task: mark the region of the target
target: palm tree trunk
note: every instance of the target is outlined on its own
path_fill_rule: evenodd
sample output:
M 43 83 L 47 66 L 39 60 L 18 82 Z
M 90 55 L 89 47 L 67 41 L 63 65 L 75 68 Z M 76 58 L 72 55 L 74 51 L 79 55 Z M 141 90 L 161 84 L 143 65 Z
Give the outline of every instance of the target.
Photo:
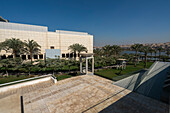
M 136 67 L 137 56 L 137 52 L 136 50 L 135 59 L 134 67 Z
M 53 77 L 54 75 L 54 68 L 53 70 Z
M 156 51 L 155 53 L 155 62 L 156 60 Z
M 145 54 L 145 63 L 144 68 L 146 68 L 147 62 L 147 54 Z
M 78 52 L 79 56 L 79 62 L 80 60 L 80 52 Z
M 30 68 L 29 66 L 29 71 L 28 75 L 30 76 Z
M 159 61 L 161 61 L 161 51 L 159 51 Z
M 31 65 L 32 63 L 32 52 L 30 52 L 30 53 Z
M 74 51 L 74 62 L 76 59 L 75 54 L 77 53 Z
M 16 66 L 16 54 L 14 50 L 13 53 L 14 58 L 13 56 L 14 60 Z
M 6 66 L 6 75 L 8 78 L 8 71 Z

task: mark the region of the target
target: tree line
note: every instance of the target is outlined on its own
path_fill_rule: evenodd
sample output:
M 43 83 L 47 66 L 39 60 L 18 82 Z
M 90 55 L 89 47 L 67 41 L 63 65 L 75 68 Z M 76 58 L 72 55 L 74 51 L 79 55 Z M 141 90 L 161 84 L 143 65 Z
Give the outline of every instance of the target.
M 160 46 L 156 48 L 153 48 L 149 46 L 145 46 L 142 44 L 135 44 L 131 46 L 130 49 L 131 50 L 135 51 L 135 55 L 131 54 L 125 54 L 121 55 L 121 52 L 125 50 L 124 49 L 117 45 L 107 45 L 101 48 L 98 48 L 94 49 L 95 57 L 96 64 L 101 64 L 107 66 L 107 65 L 111 65 L 116 63 L 116 59 L 120 58 L 124 58 L 134 60 L 134 62 L 133 60 L 134 64 L 135 68 L 138 61 L 139 55 L 140 57 L 139 53 L 143 52 L 144 55 L 143 55 L 145 59 L 144 62 L 145 63 L 144 67 L 146 67 L 147 63 L 148 52 L 149 53 L 152 55 L 150 56 L 152 59 L 153 52 L 155 55 L 155 59 L 158 51 L 159 55 L 159 60 L 161 60 L 161 52 L 163 52 L 164 51 L 167 55 L 168 59 L 169 57 L 169 48 L 165 49 Z
M 3 59 L 0 60 L 0 69 L 1 71 L 5 71 L 8 76 L 8 71 L 17 72 L 27 72 L 30 76 L 30 72 L 47 72 L 52 71 L 53 73 L 57 71 L 63 71 L 78 70 L 79 66 L 79 64 L 75 57 L 74 58 L 73 60 L 72 58 L 66 59 L 61 59 L 57 57 L 53 59 L 49 58 L 48 58 L 44 60 L 39 60 L 33 61 L 33 55 L 35 54 L 39 54 L 41 51 L 41 47 L 36 41 L 32 40 L 27 40 L 21 41 L 20 39 L 13 38 L 9 39 L 4 40 L 6 41 L 0 43 L 0 51 L 3 50 L 12 54 L 13 56 L 13 58 L 9 58 Z M 73 53 L 76 54 L 76 53 L 80 54 L 82 52 L 87 52 L 87 48 L 83 45 L 76 43 L 71 45 L 67 48 Z M 15 57 L 22 54 L 29 54 L 30 56 L 30 62 L 29 60 L 23 61 L 21 58 Z

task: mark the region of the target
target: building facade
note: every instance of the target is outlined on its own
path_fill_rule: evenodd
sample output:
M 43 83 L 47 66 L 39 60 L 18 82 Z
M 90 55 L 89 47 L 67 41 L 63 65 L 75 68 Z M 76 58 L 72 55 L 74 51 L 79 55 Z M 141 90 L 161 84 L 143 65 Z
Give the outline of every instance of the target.
M 48 27 L 44 26 L 31 25 L 25 24 L 14 23 L 8 22 L 4 22 L 0 21 L 0 42 L 2 42 L 6 40 L 7 39 L 13 38 L 17 38 L 23 41 L 26 40 L 32 40 L 36 41 L 40 46 L 41 44 L 41 53 L 33 56 L 34 59 L 44 59 L 45 57 L 45 53 L 49 53 L 49 54 L 53 52 L 54 55 L 55 53 L 55 51 L 51 49 L 56 49 L 56 55 L 62 58 L 65 58 L 76 57 L 79 55 L 73 55 L 69 49 L 68 51 L 68 47 L 73 44 L 78 43 L 83 45 L 88 49 L 88 53 L 93 53 L 93 35 L 91 35 L 87 33 L 81 32 L 65 31 L 61 30 L 57 30 L 54 32 L 48 31 Z M 12 56 L 11 52 L 7 52 L 3 50 L 0 52 L 0 56 L 4 58 L 5 57 L 12 57 L 11 54 Z M 19 56 L 23 58 L 24 59 L 29 59 L 30 57 L 30 56 L 26 54 L 23 54 Z

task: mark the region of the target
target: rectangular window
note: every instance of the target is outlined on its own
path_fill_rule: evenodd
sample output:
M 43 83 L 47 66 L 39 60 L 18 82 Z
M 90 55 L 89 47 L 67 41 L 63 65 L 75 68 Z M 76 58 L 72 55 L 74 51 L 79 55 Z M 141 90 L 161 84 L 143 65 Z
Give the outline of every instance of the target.
M 65 54 L 62 54 L 62 58 L 65 58 Z
M 31 59 L 30 55 L 28 55 L 28 59 Z
M 54 46 L 50 46 L 50 49 L 54 49 Z
M 8 58 L 13 58 L 13 55 L 8 55 Z
M 33 55 L 34 59 L 38 59 L 38 55 Z
M 66 58 L 69 58 L 69 53 L 67 53 L 66 56 Z
M 74 54 L 74 57 L 76 57 L 76 54 Z
M 70 55 L 71 59 L 73 57 L 73 53 L 71 53 Z
M 39 55 L 39 59 L 43 59 L 43 55 Z
M 0 57 L 2 58 L 0 59 L 6 59 L 6 56 L 4 55 Z
M 22 55 L 22 59 L 25 60 L 26 60 L 26 55 Z

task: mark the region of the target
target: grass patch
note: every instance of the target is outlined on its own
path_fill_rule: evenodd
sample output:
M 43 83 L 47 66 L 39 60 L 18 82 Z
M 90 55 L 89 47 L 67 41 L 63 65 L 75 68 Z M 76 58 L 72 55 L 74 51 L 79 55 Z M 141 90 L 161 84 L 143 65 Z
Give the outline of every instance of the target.
M 70 78 L 81 74 L 79 73 L 65 73 L 67 74 L 58 75 L 54 75 L 56 76 L 58 81 L 63 80 L 67 78 Z
M 59 75 L 57 78 L 58 81 L 68 78 L 73 77 L 70 75 Z
M 143 70 L 144 66 L 144 63 L 140 63 L 139 65 L 138 63 L 136 67 L 133 66 L 135 65 L 130 64 L 132 65 L 127 65 L 125 70 L 120 71 L 122 70 L 112 69 L 103 69 L 99 71 L 97 71 L 96 70 L 95 75 L 99 75 L 100 76 L 114 81 L 118 81 L 119 80 L 127 77 L 131 75 L 132 74 L 136 73 L 142 70 Z M 148 68 L 154 63 L 152 62 L 148 62 L 147 67 Z
M 20 80 L 30 78 L 29 76 L 22 76 L 18 77 L 10 75 L 11 76 L 0 78 L 0 84 L 11 82 Z

